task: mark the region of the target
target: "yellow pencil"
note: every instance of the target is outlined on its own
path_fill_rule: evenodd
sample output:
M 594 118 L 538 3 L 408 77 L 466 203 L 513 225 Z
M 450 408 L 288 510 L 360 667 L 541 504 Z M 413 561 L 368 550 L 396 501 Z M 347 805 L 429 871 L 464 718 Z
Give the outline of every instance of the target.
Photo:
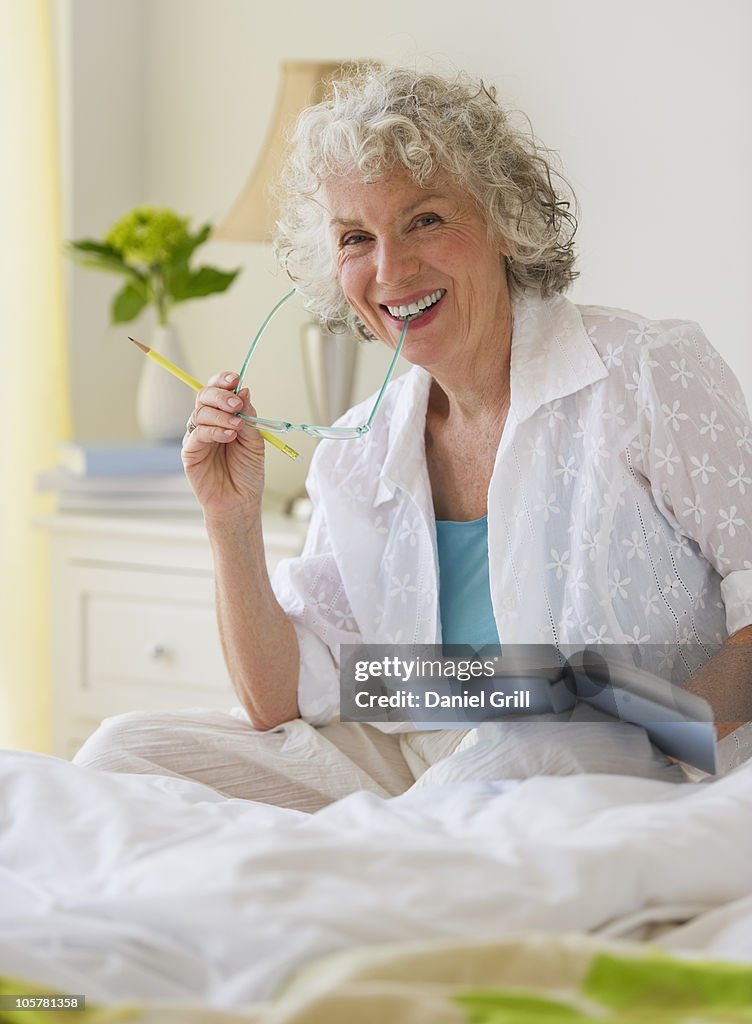
M 129 336 L 130 340 L 145 354 L 168 372 L 195 391 L 200 390 L 204 385 L 159 353 L 133 338 Z M 256 428 L 265 440 L 277 448 L 293 460 L 298 458 L 299 453 L 267 430 Z

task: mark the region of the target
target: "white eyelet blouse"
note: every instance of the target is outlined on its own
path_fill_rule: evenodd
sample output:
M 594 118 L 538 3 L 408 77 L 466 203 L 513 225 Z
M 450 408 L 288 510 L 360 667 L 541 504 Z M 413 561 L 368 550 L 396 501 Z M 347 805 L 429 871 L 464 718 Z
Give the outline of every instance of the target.
M 620 643 L 640 645 L 663 676 L 685 681 L 731 633 L 752 622 L 752 429 L 739 384 L 696 323 L 677 320 L 652 321 L 619 309 L 576 305 L 560 295 L 545 300 L 531 293 L 514 296 L 510 407 L 488 491 L 488 543 L 492 604 L 501 643 Z M 435 524 L 424 446 L 425 416 L 431 377 L 417 366 L 390 385 L 371 432 L 360 441 L 321 441 L 307 479 L 314 512 L 303 554 L 280 564 L 272 585 L 295 626 L 300 644 L 299 706 L 302 717 L 317 725 L 337 717 L 339 704 L 338 649 L 341 643 L 432 644 L 440 642 Z M 371 399 L 347 413 L 339 423 L 361 422 Z

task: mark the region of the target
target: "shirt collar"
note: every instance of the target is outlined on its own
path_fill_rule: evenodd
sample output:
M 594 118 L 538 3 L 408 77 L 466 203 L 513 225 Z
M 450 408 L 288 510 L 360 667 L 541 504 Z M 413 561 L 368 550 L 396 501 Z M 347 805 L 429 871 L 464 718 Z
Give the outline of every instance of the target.
M 530 418 L 541 406 L 574 393 L 608 375 L 608 371 L 587 334 L 578 307 L 564 296 L 557 295 L 544 299 L 534 292 L 513 292 L 512 297 L 513 327 L 511 362 L 511 409 L 518 424 Z M 416 475 L 414 458 L 417 446 L 423 449 L 427 403 L 432 379 L 428 371 L 416 365 L 405 376 L 390 416 L 388 447 L 375 504 L 390 499 L 396 485 L 416 497 L 425 490 L 425 482 Z
M 518 423 L 528 419 L 544 404 L 566 397 L 607 376 L 608 371 L 587 334 L 578 306 L 559 294 L 543 300 L 538 294 L 526 292 L 513 296 L 513 335 L 511 359 L 511 405 Z
M 415 366 L 403 378 L 401 388 L 389 420 L 387 453 L 382 467 L 380 482 L 376 497 L 376 505 L 391 498 L 396 486 L 414 495 L 420 494 L 422 482 L 416 478 L 414 459 L 410 457 L 415 455 L 418 449 L 423 450 L 425 442 L 425 425 L 427 406 L 432 377 L 423 367 Z

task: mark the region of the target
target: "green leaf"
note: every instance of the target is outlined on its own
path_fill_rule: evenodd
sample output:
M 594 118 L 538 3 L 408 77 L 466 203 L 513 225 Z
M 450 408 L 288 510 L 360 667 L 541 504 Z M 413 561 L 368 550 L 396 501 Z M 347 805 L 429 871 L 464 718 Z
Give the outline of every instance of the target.
M 68 255 L 79 265 L 94 269 L 98 269 L 109 272 L 115 272 L 130 275 L 132 269 L 127 266 L 119 255 L 113 252 L 108 253 L 80 248 L 81 249 L 71 247 L 68 251 Z
M 460 994 L 452 997 L 453 1001 L 460 1005 L 469 1015 L 468 1019 L 471 1024 L 578 1024 L 592 1019 L 570 1004 L 545 996 L 522 991 L 483 989 Z
M 182 302 L 194 298 L 226 291 L 240 272 L 240 268 L 234 271 L 223 271 L 213 267 L 204 266 L 194 272 L 186 269 L 171 270 L 166 273 L 166 289 L 174 302 Z
M 91 239 L 83 239 L 76 241 L 72 241 L 68 243 L 70 248 L 81 252 L 89 253 L 93 253 L 106 256 L 120 254 L 113 247 L 105 243 L 101 243 Z
M 194 251 L 207 241 L 211 232 L 212 225 L 208 222 L 194 234 L 188 236 L 186 240 L 175 251 L 174 257 L 169 262 L 170 266 L 178 267 L 181 263 L 187 265 Z
M 683 1024 L 693 1020 L 717 1024 L 752 1024 L 752 968 L 746 964 L 685 960 L 658 951 L 642 956 L 621 956 L 605 953 L 595 955 L 578 996 L 567 1002 L 563 993 L 536 993 L 518 989 L 477 989 L 451 998 L 467 1012 L 469 1024 L 574 1024 L 587 1021 L 600 1021 L 604 1024 Z
M 163 263 L 163 268 L 166 273 L 172 272 L 176 274 L 189 272 L 189 263 L 194 251 L 207 240 L 211 231 L 212 224 L 207 224 L 194 234 L 187 234 L 184 240 L 175 246 Z
M 752 1021 L 752 967 L 744 964 L 675 959 L 665 954 L 658 953 L 648 957 L 621 957 L 608 954 L 599 954 L 594 958 L 582 989 L 586 995 L 612 1007 L 638 1009 L 691 1010 L 699 1016 L 708 1009 L 719 1010 L 723 1008 L 746 1011 Z
M 109 246 L 86 240 L 85 241 L 69 243 L 67 253 L 77 264 L 81 266 L 106 272 L 124 274 L 136 281 L 146 282 L 145 276 L 133 267 L 126 264 L 119 253 Z
M 148 303 L 148 296 L 145 289 L 130 281 L 114 298 L 111 309 L 111 318 L 113 323 L 125 323 L 131 321 L 137 317 Z
M 108 273 L 121 274 L 132 278 L 136 276 L 132 269 L 123 264 L 122 261 L 108 260 L 100 258 L 96 259 L 90 259 L 76 258 L 77 265 L 89 269 L 93 269 Z

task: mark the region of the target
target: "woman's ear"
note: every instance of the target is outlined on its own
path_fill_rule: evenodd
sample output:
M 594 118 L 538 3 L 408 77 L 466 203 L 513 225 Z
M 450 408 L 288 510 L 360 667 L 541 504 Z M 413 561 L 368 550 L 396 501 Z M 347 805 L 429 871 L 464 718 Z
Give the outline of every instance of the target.
M 353 321 L 353 324 L 356 334 L 363 340 L 371 342 L 378 340 L 377 338 L 366 326 L 359 318 L 355 317 Z

